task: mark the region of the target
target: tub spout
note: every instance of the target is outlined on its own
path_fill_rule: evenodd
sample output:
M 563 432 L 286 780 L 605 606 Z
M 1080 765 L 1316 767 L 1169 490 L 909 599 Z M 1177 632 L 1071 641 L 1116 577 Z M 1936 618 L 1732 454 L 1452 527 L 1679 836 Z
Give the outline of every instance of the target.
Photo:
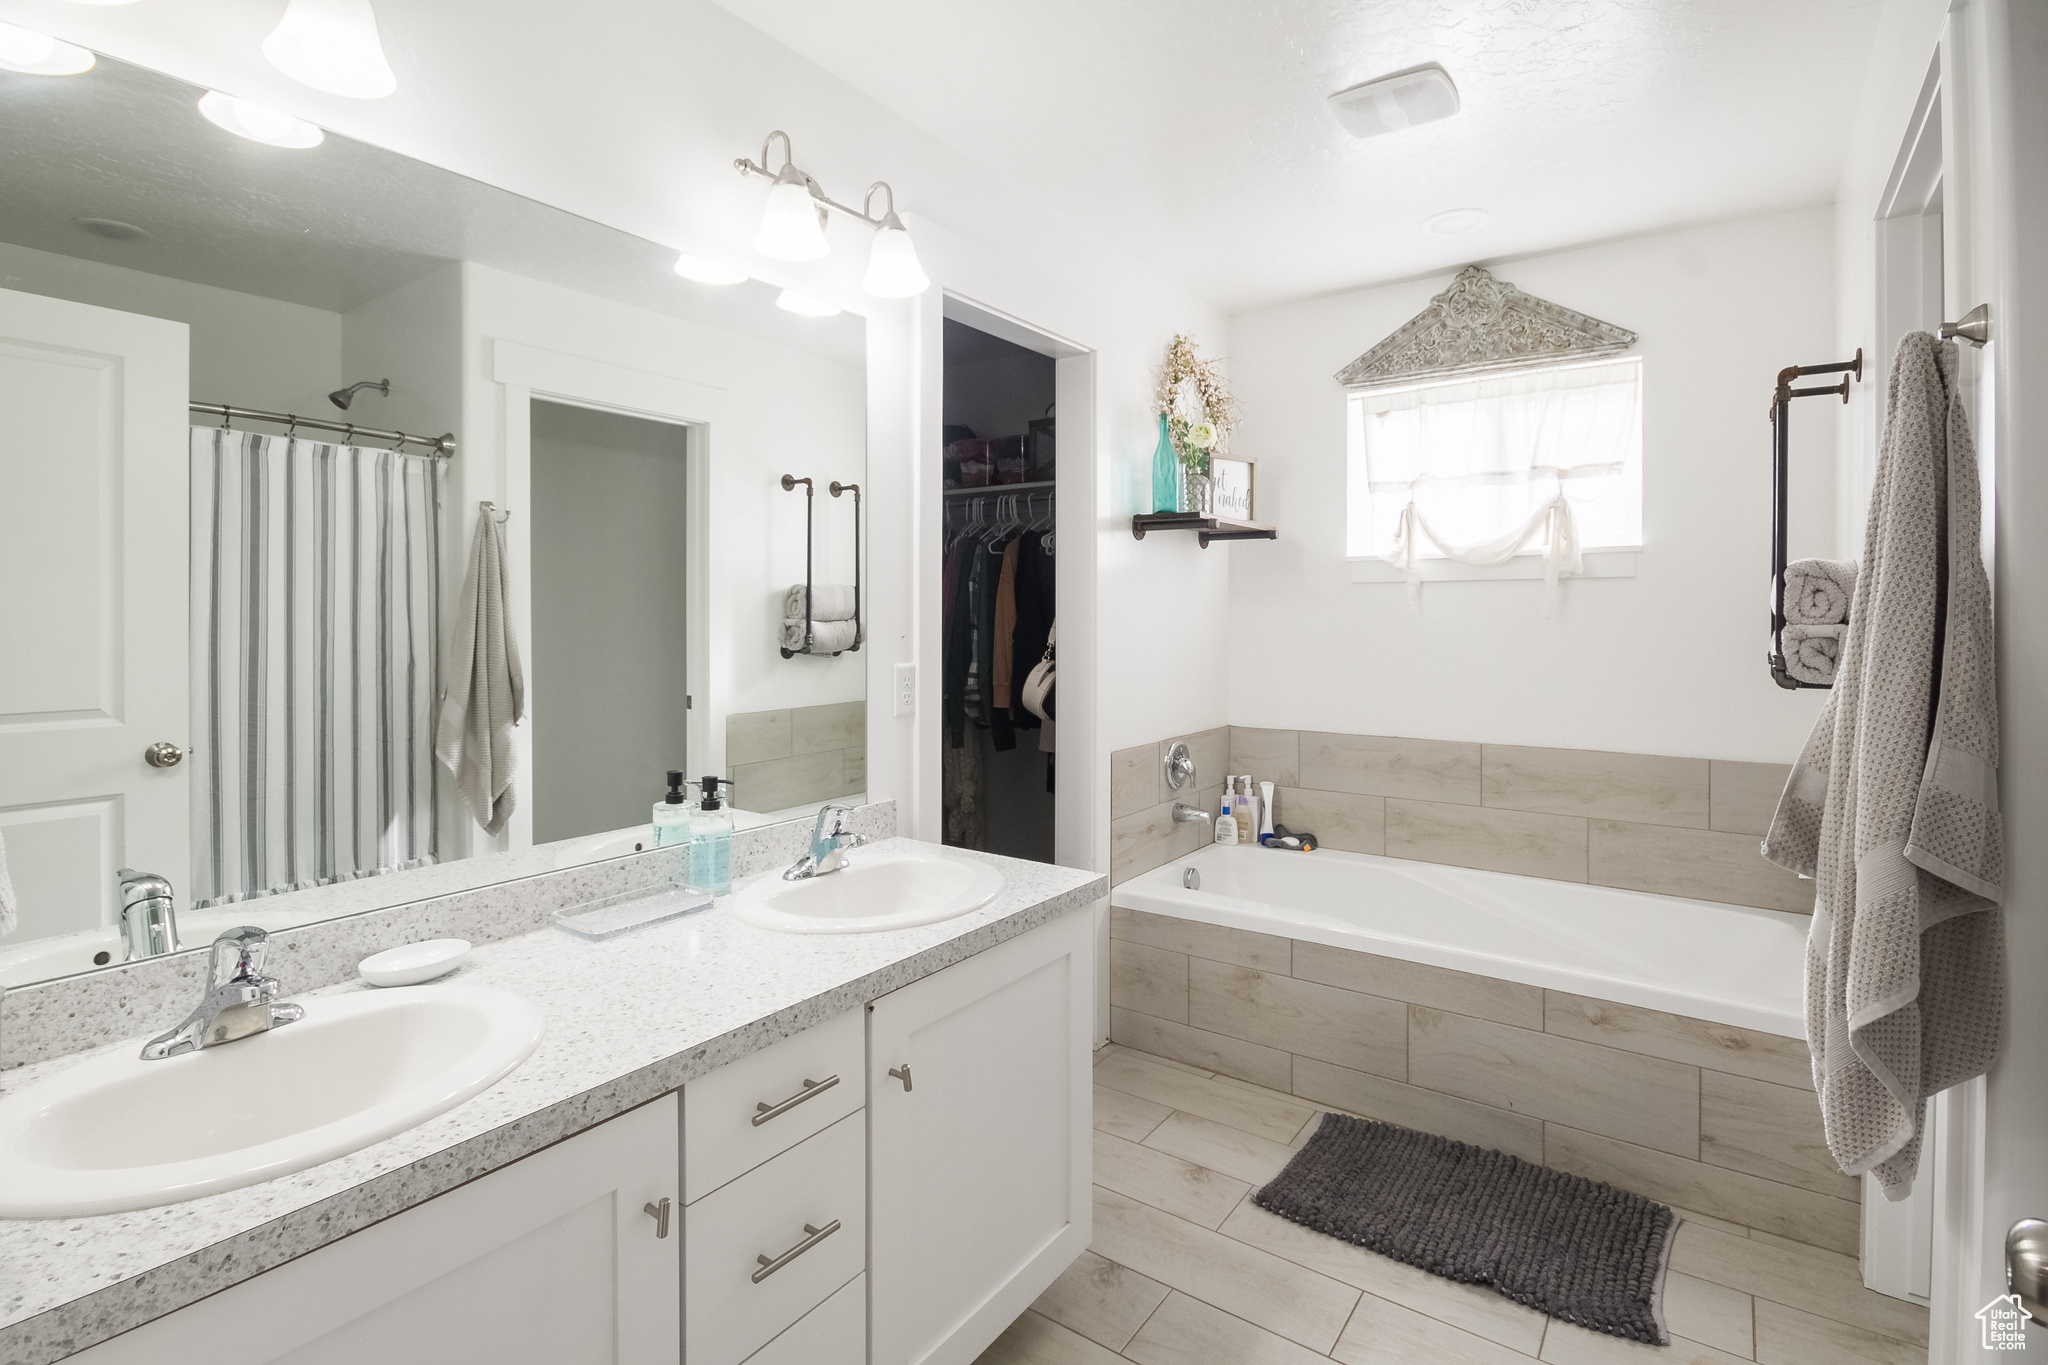
M 1210 823 L 1212 818 L 1207 811 L 1178 802 L 1172 808 L 1172 819 L 1175 824 L 1195 822 Z

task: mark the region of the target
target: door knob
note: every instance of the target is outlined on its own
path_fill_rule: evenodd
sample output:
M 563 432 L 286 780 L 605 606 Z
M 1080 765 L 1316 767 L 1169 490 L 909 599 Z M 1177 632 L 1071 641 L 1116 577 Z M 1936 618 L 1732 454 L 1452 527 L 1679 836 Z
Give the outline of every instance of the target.
M 2022 1308 L 2037 1322 L 2048 1323 L 2048 1220 L 2025 1218 L 2014 1223 L 2009 1230 L 2006 1242 L 2008 1290 L 2018 1296 Z
M 149 746 L 144 752 L 144 759 L 150 766 L 161 769 L 170 768 L 179 764 L 184 756 L 184 750 L 170 742 L 158 742 Z

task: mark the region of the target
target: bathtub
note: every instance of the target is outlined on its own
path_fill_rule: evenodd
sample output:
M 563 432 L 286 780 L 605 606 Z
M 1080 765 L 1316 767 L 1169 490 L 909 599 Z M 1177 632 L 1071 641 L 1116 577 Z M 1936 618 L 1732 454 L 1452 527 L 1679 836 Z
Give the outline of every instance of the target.
M 1809 917 L 1640 892 L 1331 850 L 1294 854 L 1249 846 L 1211 846 L 1116 886 L 1110 901 L 1118 907 L 1361 951 L 1788 1037 L 1803 1038 L 1803 955 Z M 1199 874 L 1199 890 L 1183 886 L 1188 868 Z

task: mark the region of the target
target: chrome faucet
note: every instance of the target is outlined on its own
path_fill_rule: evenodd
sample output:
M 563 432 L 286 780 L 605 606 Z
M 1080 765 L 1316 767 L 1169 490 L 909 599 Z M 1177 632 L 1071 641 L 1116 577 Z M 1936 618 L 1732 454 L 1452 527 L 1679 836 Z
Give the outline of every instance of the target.
M 149 1041 L 139 1054 L 144 1061 L 162 1059 L 232 1041 L 302 1019 L 304 1012 L 302 1005 L 274 1003 L 281 983 L 261 973 L 269 935 L 259 927 L 244 926 L 221 933 L 212 946 L 207 991 L 197 1008 L 181 1024 Z
M 811 839 L 810 852 L 783 873 L 783 880 L 795 881 L 831 874 L 846 865 L 846 851 L 868 843 L 867 837 L 844 829 L 844 818 L 852 813 L 853 807 L 844 803 L 828 802 L 820 809 Z
M 123 868 L 118 871 L 121 899 L 121 927 L 126 948 L 125 960 L 131 961 L 178 951 L 182 946 L 178 934 L 172 888 L 168 880 L 156 874 Z
M 1175 824 L 1195 822 L 1212 823 L 1212 818 L 1207 811 L 1177 801 L 1172 808 L 1172 820 Z

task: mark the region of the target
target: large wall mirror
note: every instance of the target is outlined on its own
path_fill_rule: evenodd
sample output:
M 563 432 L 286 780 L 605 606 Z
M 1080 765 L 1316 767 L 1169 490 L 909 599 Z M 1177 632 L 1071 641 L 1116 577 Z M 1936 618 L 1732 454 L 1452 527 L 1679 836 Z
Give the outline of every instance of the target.
M 809 817 L 822 802 L 864 797 L 866 705 L 857 562 L 866 456 L 865 325 L 743 278 L 722 286 L 680 277 L 675 251 L 496 188 L 105 58 L 76 77 L 0 74 L 0 827 L 15 902 L 0 924 L 0 987 L 95 969 L 163 949 L 123 923 L 122 868 L 169 882 L 185 949 L 237 923 L 277 929 L 644 849 L 666 770 L 730 778 L 739 825 Z M 526 704 L 507 751 L 454 772 L 435 755 L 450 703 L 484 736 L 512 699 L 496 642 L 501 623 L 516 647 Z M 487 571 L 482 646 L 464 653 L 474 599 L 463 591 L 481 542 Z

